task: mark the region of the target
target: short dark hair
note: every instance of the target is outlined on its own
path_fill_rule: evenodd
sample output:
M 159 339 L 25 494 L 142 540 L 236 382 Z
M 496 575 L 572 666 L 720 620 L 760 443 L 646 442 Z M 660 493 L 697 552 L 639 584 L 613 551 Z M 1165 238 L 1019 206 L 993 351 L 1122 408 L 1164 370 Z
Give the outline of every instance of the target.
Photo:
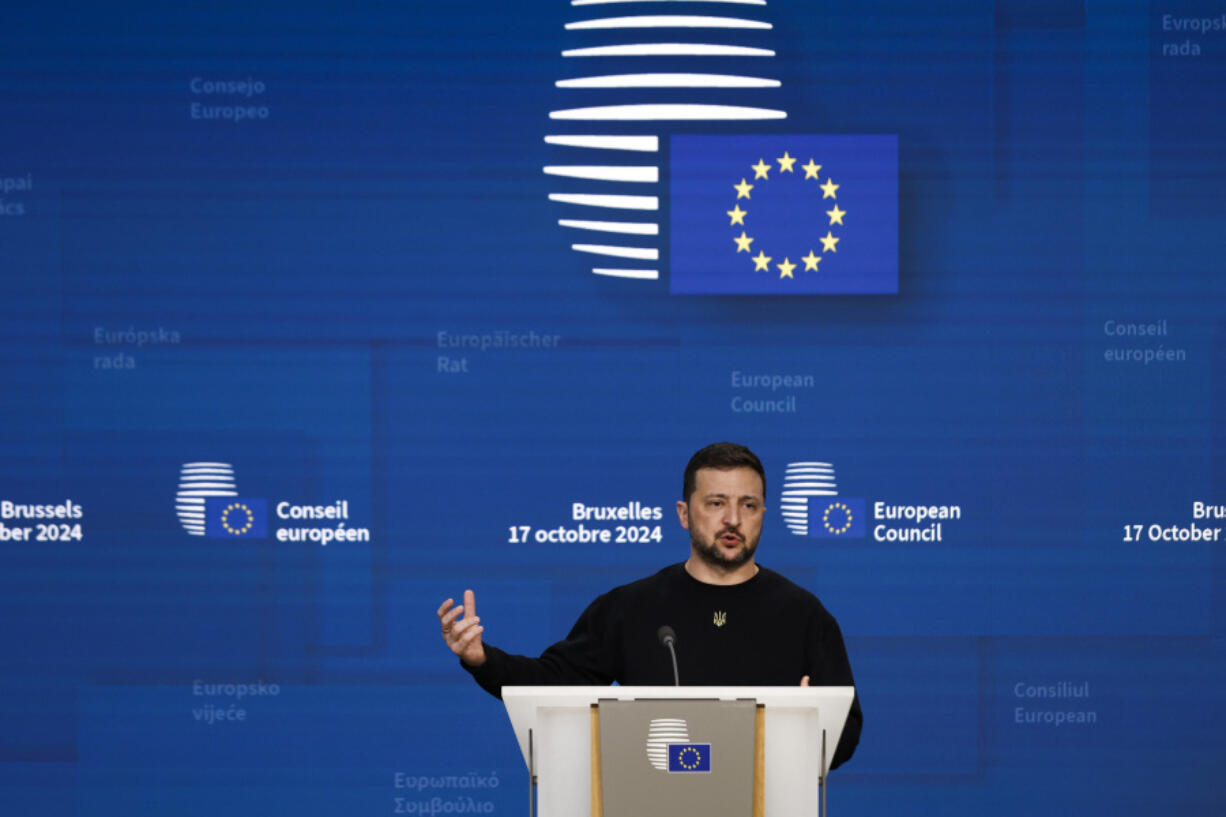
M 745 446 L 729 442 L 720 442 L 706 446 L 694 454 L 685 468 L 683 479 L 683 501 L 688 502 L 695 489 L 696 472 L 703 468 L 712 468 L 722 470 L 744 467 L 752 468 L 762 479 L 764 494 L 766 486 L 766 476 L 760 460 L 752 451 Z

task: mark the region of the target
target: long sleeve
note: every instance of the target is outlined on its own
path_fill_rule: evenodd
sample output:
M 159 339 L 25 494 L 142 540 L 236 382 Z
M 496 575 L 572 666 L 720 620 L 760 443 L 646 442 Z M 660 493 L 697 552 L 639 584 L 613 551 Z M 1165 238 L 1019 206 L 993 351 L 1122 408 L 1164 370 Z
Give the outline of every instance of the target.
M 610 593 L 597 598 L 578 619 L 567 638 L 552 645 L 537 658 L 509 653 L 485 643 L 486 662 L 477 668 L 460 663 L 486 691 L 500 699 L 502 686 L 535 685 L 608 685 L 619 678 L 621 661 L 619 652 L 620 612 L 612 601 Z
M 811 685 L 832 686 L 854 686 L 854 679 L 839 626 L 832 616 L 825 614 L 814 626 L 811 637 L 810 680 Z M 831 760 L 830 768 L 834 769 L 850 759 L 859 743 L 863 722 L 862 710 L 857 692 L 854 698 L 837 747 Z

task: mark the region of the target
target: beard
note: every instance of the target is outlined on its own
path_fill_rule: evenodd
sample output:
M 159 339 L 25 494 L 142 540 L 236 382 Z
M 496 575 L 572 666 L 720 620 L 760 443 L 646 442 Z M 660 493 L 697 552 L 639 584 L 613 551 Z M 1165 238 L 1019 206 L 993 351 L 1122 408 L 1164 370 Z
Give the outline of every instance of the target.
M 748 542 L 738 531 L 727 529 L 721 531 L 709 542 L 701 541 L 691 534 L 691 543 L 692 549 L 705 564 L 717 569 L 729 569 L 738 567 L 748 562 L 754 555 L 758 542 Z M 733 533 L 741 539 L 742 546 L 732 554 L 728 554 L 721 546 L 719 542 L 720 538 L 729 533 Z

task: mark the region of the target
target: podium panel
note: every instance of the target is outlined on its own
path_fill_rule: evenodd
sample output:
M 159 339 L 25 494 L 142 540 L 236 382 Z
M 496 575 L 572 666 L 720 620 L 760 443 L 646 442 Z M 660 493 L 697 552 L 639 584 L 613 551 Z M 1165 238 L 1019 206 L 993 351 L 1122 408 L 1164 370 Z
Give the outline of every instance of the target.
M 598 704 L 600 799 L 593 799 L 593 808 L 602 805 L 601 817 L 670 817 L 690 813 L 713 817 L 753 817 L 757 703 L 753 700 L 640 700 L 603 700 Z
M 764 706 L 764 812 L 772 817 L 815 817 L 819 812 L 819 783 L 825 780 L 822 746 L 825 737 L 825 766 L 830 763 L 855 693 L 853 687 L 503 687 L 503 699 L 536 790 L 536 807 L 539 817 L 589 817 L 592 813 L 591 765 L 592 761 L 591 707 L 603 700 L 701 700 L 732 701 L 752 699 Z

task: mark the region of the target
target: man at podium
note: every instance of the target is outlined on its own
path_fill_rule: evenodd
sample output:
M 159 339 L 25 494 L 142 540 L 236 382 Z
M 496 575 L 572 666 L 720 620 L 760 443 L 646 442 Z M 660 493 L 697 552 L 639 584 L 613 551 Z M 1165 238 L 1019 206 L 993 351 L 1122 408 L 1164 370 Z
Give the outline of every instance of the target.
M 690 534 L 690 557 L 641 580 L 615 588 L 592 601 L 567 636 L 536 658 L 510 654 L 484 642 L 473 591 L 466 590 L 460 606 L 449 598 L 437 609 L 444 641 L 482 688 L 499 698 L 503 685 L 669 685 L 675 682 L 673 657 L 662 643 L 667 632 L 675 646 L 678 682 L 687 685 L 855 685 L 838 623 L 813 594 L 754 561 L 764 516 L 765 472 L 758 457 L 745 446 L 724 442 L 707 446 L 693 455 L 684 472 L 682 500 L 675 503 L 680 523 Z M 851 757 L 859 740 L 863 715 L 856 697 L 829 768 L 835 768 Z

